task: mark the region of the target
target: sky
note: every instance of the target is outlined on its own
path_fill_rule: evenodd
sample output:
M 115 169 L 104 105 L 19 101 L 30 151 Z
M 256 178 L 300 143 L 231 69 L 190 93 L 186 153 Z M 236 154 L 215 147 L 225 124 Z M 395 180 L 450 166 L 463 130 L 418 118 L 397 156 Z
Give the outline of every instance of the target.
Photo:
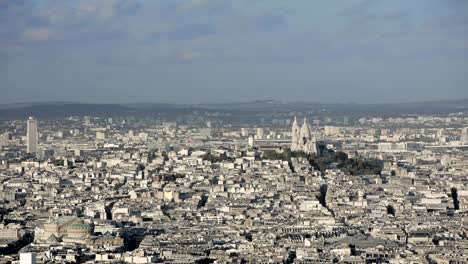
M 18 0 L 0 0 L 0 103 L 62 101 L 107 103 L 136 102 L 182 103 L 233 102 L 272 99 L 287 101 L 377 103 L 384 102 L 404 102 L 468 98 L 468 0 L 462 0 L 270 0 Z

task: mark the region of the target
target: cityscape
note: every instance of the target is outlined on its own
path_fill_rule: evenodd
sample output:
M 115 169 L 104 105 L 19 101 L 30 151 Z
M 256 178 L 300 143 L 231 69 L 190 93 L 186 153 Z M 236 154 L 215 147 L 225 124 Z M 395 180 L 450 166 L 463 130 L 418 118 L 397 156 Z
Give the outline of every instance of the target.
M 0 264 L 143 264 L 156 263 L 179 264 L 268 264 L 468 264 L 468 0 L 341 0 L 337 1 L 285 0 L 0 0 Z
M 1 150 L 0 197 L 1 201 L 0 254 L 1 263 L 466 263 L 468 259 L 468 126 L 468 104 L 463 111 L 444 115 L 336 115 L 321 111 L 262 110 L 254 114 L 256 120 L 247 122 L 226 110 L 196 110 L 171 118 L 167 115 L 82 116 L 29 118 L 5 120 L 1 127 Z M 275 102 L 277 109 L 288 108 L 279 102 Z M 252 102 L 251 106 L 266 104 L 273 104 L 267 102 Z

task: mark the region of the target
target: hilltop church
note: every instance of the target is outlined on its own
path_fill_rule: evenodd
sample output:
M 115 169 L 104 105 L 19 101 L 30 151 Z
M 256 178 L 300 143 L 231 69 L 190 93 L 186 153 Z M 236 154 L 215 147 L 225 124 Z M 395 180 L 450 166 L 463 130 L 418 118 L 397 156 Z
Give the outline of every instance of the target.
M 292 128 L 292 134 L 291 151 L 300 151 L 304 152 L 308 154 L 317 154 L 317 147 L 316 140 L 315 136 L 311 133 L 311 129 L 309 124 L 307 124 L 307 120 L 305 117 L 301 129 L 299 126 L 295 116 Z

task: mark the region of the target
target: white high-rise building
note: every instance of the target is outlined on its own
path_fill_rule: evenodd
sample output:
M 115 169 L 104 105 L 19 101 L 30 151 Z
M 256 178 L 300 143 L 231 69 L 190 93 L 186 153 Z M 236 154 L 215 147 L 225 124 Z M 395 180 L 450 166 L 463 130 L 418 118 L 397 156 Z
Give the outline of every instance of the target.
M 241 136 L 243 137 L 247 137 L 248 136 L 248 132 L 247 128 L 241 128 Z
M 468 127 L 466 127 L 462 129 L 461 142 L 463 144 L 468 144 Z
M 254 145 L 254 137 L 253 136 L 249 136 L 248 141 L 248 145 L 249 147 L 253 147 Z
M 264 137 L 264 129 L 262 128 L 257 128 L 256 135 L 257 139 L 263 139 Z
M 33 117 L 29 117 L 28 121 L 27 122 L 27 152 L 30 153 L 37 153 L 38 141 L 37 121 Z

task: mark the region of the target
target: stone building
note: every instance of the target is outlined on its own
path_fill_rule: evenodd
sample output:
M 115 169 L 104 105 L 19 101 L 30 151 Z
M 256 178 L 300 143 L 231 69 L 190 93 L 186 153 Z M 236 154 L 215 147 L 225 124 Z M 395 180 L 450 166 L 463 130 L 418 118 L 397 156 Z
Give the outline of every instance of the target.
M 315 136 L 311 133 L 311 129 L 309 123 L 308 125 L 307 120 L 305 117 L 301 128 L 298 124 L 295 116 L 292 128 L 292 134 L 291 151 L 302 151 L 309 154 L 317 154 L 317 147 L 316 140 Z

